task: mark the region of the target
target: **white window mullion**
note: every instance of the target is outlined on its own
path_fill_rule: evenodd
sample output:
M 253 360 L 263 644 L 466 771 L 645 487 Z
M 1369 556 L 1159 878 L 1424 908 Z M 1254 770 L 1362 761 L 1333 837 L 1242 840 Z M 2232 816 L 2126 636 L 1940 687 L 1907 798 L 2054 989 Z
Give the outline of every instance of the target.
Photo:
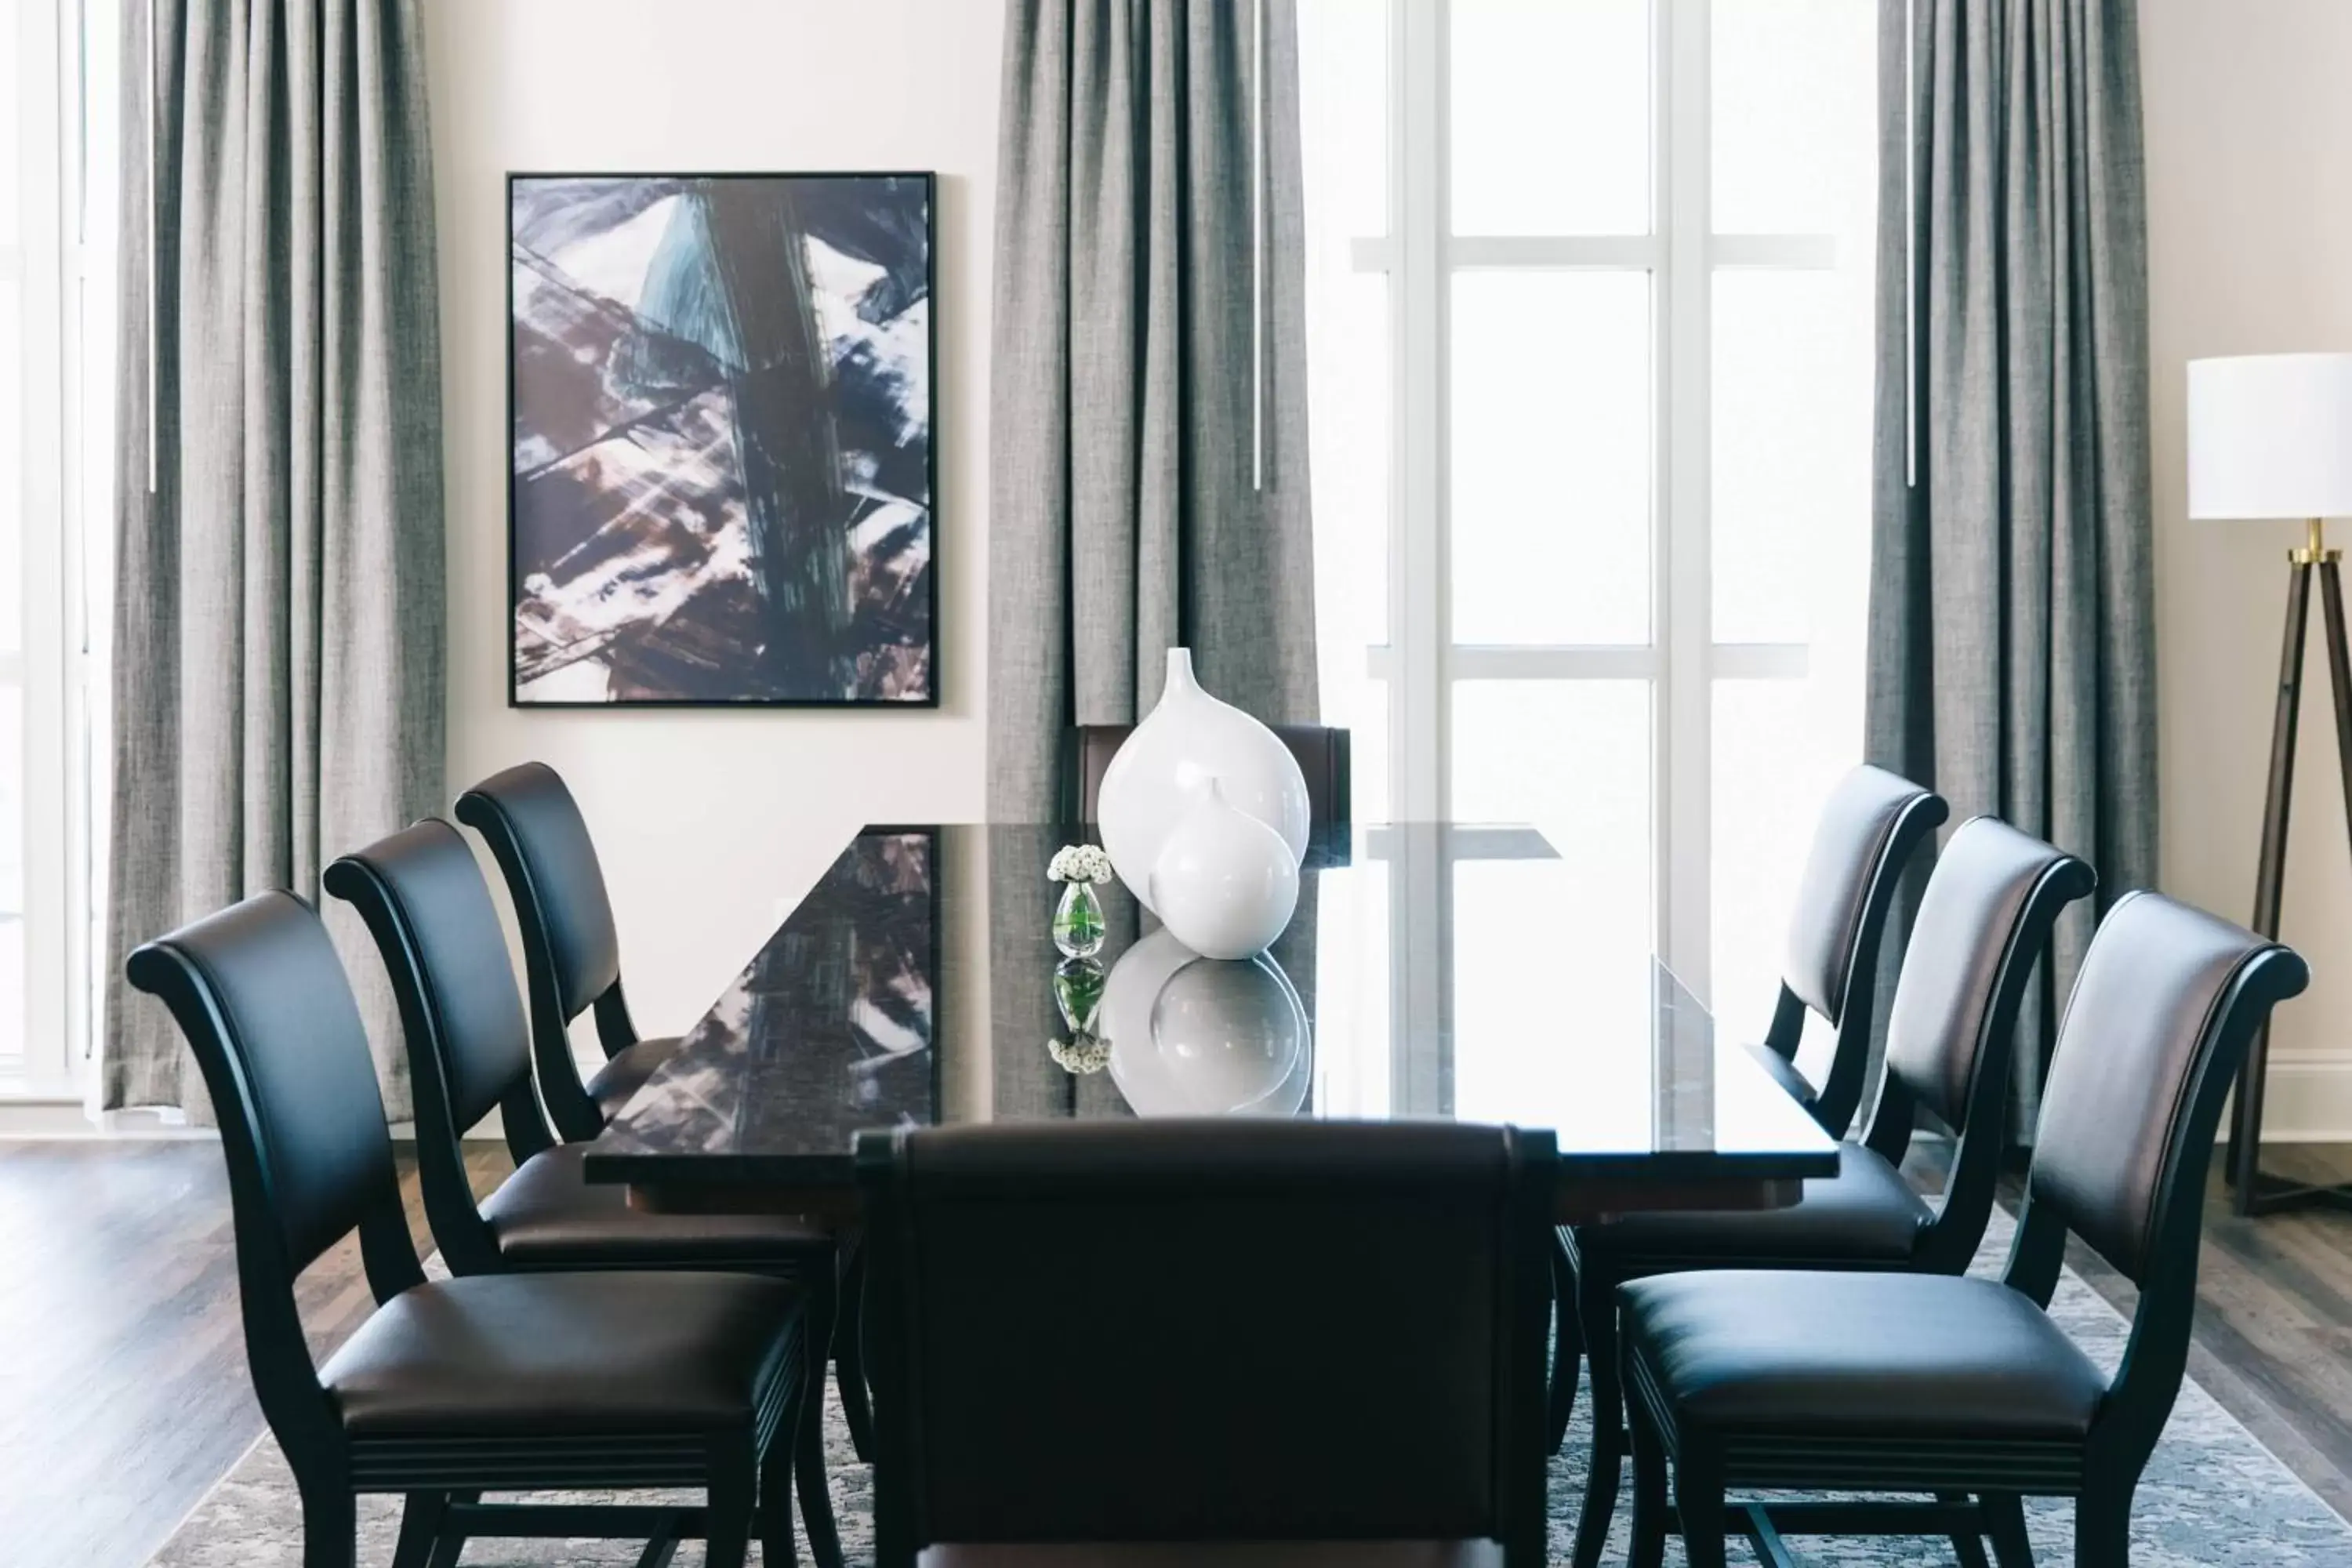
M 1664 952 L 1683 981 L 1702 999 L 1711 994 L 1710 859 L 1711 856 L 1711 592 L 1708 499 L 1710 461 L 1709 56 L 1712 6 L 1705 0 L 1659 5 L 1664 189 L 1660 215 L 1668 258 L 1661 291 L 1666 342 L 1663 359 L 1664 483 L 1662 494 L 1664 615 L 1659 626 L 1665 666 L 1659 693 L 1661 807 L 1656 836 L 1661 864 L 1660 931 Z
M 19 69 L 14 105 L 18 132 L 19 433 L 23 461 L 16 480 L 22 574 L 6 590 L 20 594 L 24 650 L 18 668 L 24 700 L 22 817 L 9 828 L 23 835 L 26 991 L 0 1005 L 24 1008 L 25 1052 L 16 1067 L 19 1091 L 45 1096 L 70 1095 L 76 1089 L 72 1049 L 69 862 L 65 826 L 70 819 L 66 769 L 70 652 L 68 642 L 63 477 L 58 458 L 64 450 L 64 168 L 60 144 L 66 122 L 64 18 L 76 14 L 63 0 L 21 5 L 16 17 Z
M 1444 240 L 1449 222 L 1445 199 L 1449 4 L 1404 0 L 1393 9 L 1395 94 L 1391 165 L 1394 184 L 1391 306 L 1397 329 L 1397 504 L 1391 577 L 1393 660 L 1389 672 L 1393 743 L 1391 791 L 1402 821 L 1439 821 L 1447 816 L 1445 650 L 1450 633 L 1445 595 L 1446 311 L 1449 285 Z M 1392 981 L 1402 1004 L 1391 1016 L 1408 1038 L 1443 1039 L 1448 963 L 1442 934 L 1451 872 L 1437 846 L 1424 836 L 1395 864 L 1391 916 L 1399 939 Z M 1445 1074 L 1431 1051 L 1392 1048 L 1391 1104 L 1437 1106 Z

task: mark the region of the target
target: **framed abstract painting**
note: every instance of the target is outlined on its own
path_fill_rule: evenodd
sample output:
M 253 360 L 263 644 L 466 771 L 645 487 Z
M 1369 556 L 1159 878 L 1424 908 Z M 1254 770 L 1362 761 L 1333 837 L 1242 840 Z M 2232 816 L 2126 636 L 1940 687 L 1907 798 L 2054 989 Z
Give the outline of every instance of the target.
M 513 174 L 509 176 L 509 701 L 516 706 L 741 705 L 925 707 L 938 705 L 933 180 L 929 174 Z

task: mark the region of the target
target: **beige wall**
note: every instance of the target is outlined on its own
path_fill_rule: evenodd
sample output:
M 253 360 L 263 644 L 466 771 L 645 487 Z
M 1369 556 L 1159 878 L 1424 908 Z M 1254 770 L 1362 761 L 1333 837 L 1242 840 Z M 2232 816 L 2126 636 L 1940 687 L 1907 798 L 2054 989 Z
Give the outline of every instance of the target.
M 530 756 L 546 759 L 568 775 L 595 828 L 619 917 L 634 1011 L 649 1034 L 685 1028 L 862 820 L 971 820 L 981 808 L 989 245 L 1001 6 L 993 0 L 433 0 L 427 7 L 443 287 L 449 557 L 449 789 Z M 520 711 L 507 707 L 504 177 L 510 171 L 730 170 L 919 169 L 938 172 L 940 532 L 944 706 L 937 712 Z
M 2184 364 L 2189 358 L 2250 353 L 2352 349 L 2352 121 L 2343 99 L 2352 70 L 2352 5 L 2341 0 L 2143 0 L 2141 18 L 2148 163 L 2154 446 L 2161 710 L 2162 874 L 2166 889 L 2243 921 L 2251 909 L 2285 588 L 2285 552 L 2300 532 L 2292 523 L 2193 523 L 2184 521 Z M 2267 1118 L 2273 1135 L 2352 1133 L 2352 866 L 2315 615 L 2282 934 L 2313 961 L 2315 986 L 2279 1016 Z M 2336 531 L 2351 546 L 2352 521 Z

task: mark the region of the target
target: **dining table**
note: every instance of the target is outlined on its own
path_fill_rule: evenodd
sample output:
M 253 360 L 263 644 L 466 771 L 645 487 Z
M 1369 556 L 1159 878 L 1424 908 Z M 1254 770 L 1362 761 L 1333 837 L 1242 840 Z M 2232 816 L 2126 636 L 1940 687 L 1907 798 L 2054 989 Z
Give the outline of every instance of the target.
M 1533 826 L 1421 823 L 1332 825 L 1314 831 L 1300 868 L 1298 906 L 1280 938 L 1254 960 L 1208 960 L 1183 947 L 1116 882 L 1104 885 L 1101 948 L 1075 957 L 1056 948 L 1049 865 L 1059 847 L 1091 838 L 1078 824 L 872 825 L 857 831 L 583 1157 L 588 1180 L 626 1185 L 632 1205 L 664 1211 L 801 1213 L 855 1228 L 860 1209 L 852 1143 L 866 1130 L 997 1121 L 1234 1115 L 1370 1120 L 1454 1119 L 1551 1131 L 1559 1144 L 1559 1219 L 1572 1224 L 1642 1210 L 1760 1208 L 1795 1203 L 1805 1179 L 1835 1174 L 1838 1146 L 1655 953 L 1651 909 L 1594 891 L 1612 884 Z

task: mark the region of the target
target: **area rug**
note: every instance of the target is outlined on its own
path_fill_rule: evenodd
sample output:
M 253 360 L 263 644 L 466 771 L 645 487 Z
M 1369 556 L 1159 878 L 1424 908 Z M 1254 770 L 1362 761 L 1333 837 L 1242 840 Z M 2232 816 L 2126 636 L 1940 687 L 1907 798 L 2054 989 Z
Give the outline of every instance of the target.
M 2167 1431 L 2138 1487 L 2133 1517 L 2134 1568 L 2352 1568 L 2352 1530 L 2201 1388 L 2185 1383 Z M 266 1436 L 202 1502 L 152 1562 L 155 1568 L 300 1568 L 299 1505 L 291 1479 L 273 1442 Z M 855 1460 L 836 1395 L 829 1394 L 825 1431 L 835 1513 L 847 1561 L 856 1566 L 872 1563 L 870 1471 Z M 1949 1544 L 1935 1540 L 1797 1538 L 1788 1543 L 1801 1562 L 1823 1568 L 1885 1568 L 1955 1562 Z M 635 1562 L 636 1551 L 625 1543 L 479 1542 L 469 1544 L 461 1562 L 468 1568 L 539 1568 L 549 1564 L 623 1565 Z M 2093 1358 L 2112 1370 L 2123 1350 L 2126 1323 L 2114 1309 L 2069 1271 L 2053 1300 L 2053 1313 Z M 1567 1561 L 1581 1497 L 1588 1428 L 1581 1399 L 1570 1441 L 1550 1469 L 1553 1558 Z M 2028 1503 L 2028 1522 L 2037 1560 L 2049 1568 L 2073 1562 L 2071 1506 L 2057 1501 Z M 370 1497 L 361 1502 L 361 1563 L 389 1564 L 398 1527 L 399 1500 Z M 1974 1271 L 1998 1274 L 2008 1244 L 2008 1218 L 1998 1213 Z M 1607 1562 L 1625 1562 L 1626 1509 L 1621 1502 Z M 679 1564 L 699 1564 L 699 1545 L 688 1544 L 678 1554 Z M 1753 1564 L 1754 1555 L 1735 1542 L 1730 1561 Z M 1669 1544 L 1668 1563 L 1683 1563 L 1679 1542 Z

